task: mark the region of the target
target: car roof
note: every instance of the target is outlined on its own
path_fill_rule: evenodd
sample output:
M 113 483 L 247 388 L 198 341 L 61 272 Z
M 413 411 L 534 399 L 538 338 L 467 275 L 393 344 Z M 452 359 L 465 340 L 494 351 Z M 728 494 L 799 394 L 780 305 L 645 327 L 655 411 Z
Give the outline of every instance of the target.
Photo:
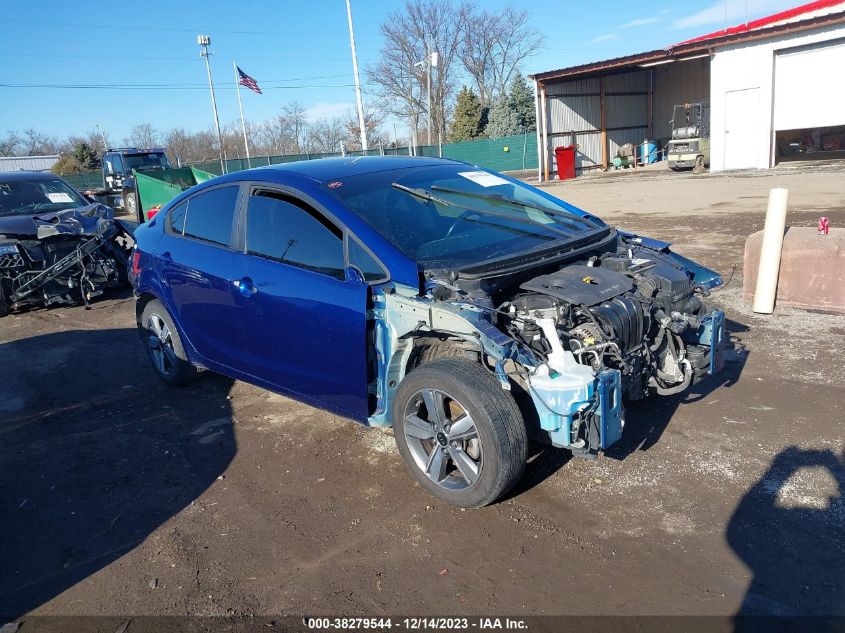
M 14 172 L 0 172 L 0 182 L 15 182 L 28 181 L 33 182 L 42 181 L 63 180 L 58 176 L 49 172 L 23 171 L 16 171 Z
M 434 166 L 440 164 L 451 164 L 458 165 L 463 163 L 447 159 L 424 157 L 398 156 L 362 156 L 360 157 L 344 157 L 307 160 L 259 168 L 262 171 L 290 172 L 310 178 L 321 183 L 336 179 L 370 173 L 416 167 Z

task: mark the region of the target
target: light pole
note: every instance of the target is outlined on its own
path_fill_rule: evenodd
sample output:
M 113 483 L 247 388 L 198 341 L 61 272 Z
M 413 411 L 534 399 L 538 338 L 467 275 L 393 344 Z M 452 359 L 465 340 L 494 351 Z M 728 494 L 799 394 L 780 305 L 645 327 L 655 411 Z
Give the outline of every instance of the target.
M 431 52 L 430 41 L 427 41 L 426 46 L 427 54 L 426 59 L 415 63 L 417 67 L 425 65 L 426 69 L 428 109 L 427 116 L 427 144 L 432 146 L 432 68 L 438 68 L 439 56 L 437 52 Z
M 222 138 L 221 135 L 214 88 L 210 68 L 208 47 L 210 44 L 210 36 L 206 35 L 197 35 L 197 43 L 201 48 L 201 56 L 205 58 L 206 67 L 210 90 L 215 125 L 215 129 L 218 142 L 218 150 L 222 173 L 225 174 L 226 170 L 223 154 Z
M 358 116 L 362 149 L 365 153 L 368 149 L 367 134 L 366 134 L 364 110 L 360 83 L 356 49 L 353 26 L 350 0 L 346 0 L 349 33 L 354 75 Z

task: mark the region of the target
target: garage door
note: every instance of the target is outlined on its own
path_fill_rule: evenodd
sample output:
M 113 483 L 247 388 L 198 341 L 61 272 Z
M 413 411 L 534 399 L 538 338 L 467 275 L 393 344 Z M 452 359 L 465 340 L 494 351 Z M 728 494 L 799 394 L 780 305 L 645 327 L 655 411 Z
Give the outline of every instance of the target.
M 774 130 L 791 130 L 833 126 L 845 124 L 845 84 L 840 73 L 845 66 L 845 39 L 823 44 L 780 52 L 776 55 L 775 72 Z

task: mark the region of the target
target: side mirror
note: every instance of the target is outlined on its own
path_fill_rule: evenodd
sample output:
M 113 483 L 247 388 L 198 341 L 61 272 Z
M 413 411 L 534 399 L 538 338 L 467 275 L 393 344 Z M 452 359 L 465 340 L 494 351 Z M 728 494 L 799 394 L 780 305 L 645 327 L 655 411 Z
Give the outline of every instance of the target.
M 348 266 L 345 270 L 345 275 L 346 281 L 356 283 L 362 284 L 362 285 L 366 283 L 363 274 L 356 268 L 352 266 Z

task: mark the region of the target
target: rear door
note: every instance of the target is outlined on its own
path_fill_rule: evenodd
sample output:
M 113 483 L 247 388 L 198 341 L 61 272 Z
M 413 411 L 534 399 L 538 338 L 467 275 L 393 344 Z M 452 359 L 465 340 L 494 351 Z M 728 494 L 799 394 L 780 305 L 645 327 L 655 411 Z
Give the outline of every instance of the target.
M 232 244 L 240 186 L 236 184 L 206 189 L 173 208 L 166 219 L 165 235 L 156 248 L 167 303 L 172 315 L 190 344 L 205 360 L 227 368 L 237 369 L 242 360 L 244 342 L 236 325 L 239 310 L 230 291 L 230 275 L 235 253 Z
M 236 254 L 231 281 L 234 296 L 243 308 L 239 323 L 248 341 L 250 373 L 278 388 L 316 400 L 328 408 L 360 417 L 367 416 L 366 316 L 367 286 L 360 273 L 346 272 L 343 229 L 314 208 L 284 193 L 266 188 L 253 188 L 247 200 L 242 253 Z

